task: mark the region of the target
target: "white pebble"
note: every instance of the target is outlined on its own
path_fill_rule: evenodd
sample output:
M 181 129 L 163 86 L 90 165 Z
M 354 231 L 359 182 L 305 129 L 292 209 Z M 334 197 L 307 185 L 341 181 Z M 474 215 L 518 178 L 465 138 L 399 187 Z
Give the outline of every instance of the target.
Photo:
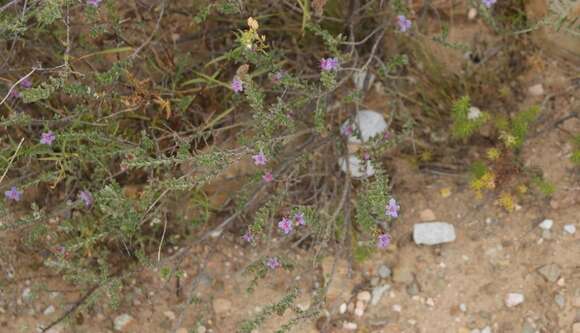
M 352 331 L 357 330 L 358 327 L 356 323 L 352 322 L 344 322 L 343 324 L 343 328 L 346 330 L 350 330 Z
M 507 307 L 514 307 L 524 302 L 524 295 L 519 293 L 510 293 L 506 295 L 505 302 Z
M 427 298 L 426 303 L 428 306 L 432 307 L 436 304 L 434 304 L 434 300 L 431 298 Z
M 462 303 L 459 305 L 459 307 L 462 312 L 466 312 L 467 311 L 467 307 L 466 304 Z
M 347 308 L 347 304 L 346 303 L 342 303 L 339 308 L 339 313 L 342 314 L 346 313 Z
M 549 219 L 546 219 L 540 223 L 539 226 L 541 229 L 546 230 L 550 230 L 552 228 L 553 224 L 553 220 Z
M 492 333 L 491 327 L 487 326 L 481 330 L 481 333 Z
M 471 20 L 475 19 L 475 18 L 477 15 L 477 10 L 474 8 L 470 8 L 468 12 L 468 19 Z
M 566 224 L 564 227 L 564 231 L 569 234 L 572 235 L 574 235 L 576 232 L 576 228 L 574 224 Z
M 530 95 L 535 96 L 540 96 L 544 95 L 544 89 L 542 84 L 537 84 L 528 88 L 528 91 Z
M 43 314 L 46 315 L 50 315 L 54 313 L 55 311 L 55 307 L 52 305 L 48 306 L 44 311 Z
M 371 299 L 371 293 L 367 291 L 363 291 L 357 294 L 357 300 L 368 303 Z
M 398 304 L 396 304 L 392 306 L 393 311 L 398 312 L 400 313 L 402 310 L 402 306 Z

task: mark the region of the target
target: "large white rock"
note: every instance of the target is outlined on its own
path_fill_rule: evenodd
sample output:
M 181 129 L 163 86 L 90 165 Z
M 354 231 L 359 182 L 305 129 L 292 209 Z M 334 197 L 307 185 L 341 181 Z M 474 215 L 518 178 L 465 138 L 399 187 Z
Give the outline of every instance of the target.
M 413 238 L 416 244 L 421 245 L 421 244 L 428 245 L 434 245 L 451 242 L 455 240 L 456 236 L 454 226 L 448 223 L 442 222 L 432 222 L 428 223 L 419 223 L 414 225 L 413 234 Z
M 339 158 L 338 162 L 340 167 L 342 171 L 346 173 L 350 171 L 351 176 L 355 178 L 364 178 L 369 177 L 375 174 L 375 170 L 370 161 L 364 162 L 355 155 L 350 155 L 348 158 L 348 165 L 345 158 Z
M 360 143 L 368 141 L 371 138 L 377 135 L 381 135 L 387 130 L 387 124 L 382 114 L 371 110 L 362 110 L 357 113 L 354 119 L 345 121 L 341 127 L 341 132 L 344 133 L 344 130 L 349 126 L 351 126 L 354 132 L 348 139 L 348 143 Z M 362 140 L 355 134 L 358 127 Z

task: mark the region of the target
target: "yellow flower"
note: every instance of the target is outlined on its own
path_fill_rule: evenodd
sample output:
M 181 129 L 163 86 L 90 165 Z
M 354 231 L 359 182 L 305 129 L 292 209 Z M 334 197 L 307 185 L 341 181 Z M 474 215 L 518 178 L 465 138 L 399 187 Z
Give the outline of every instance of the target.
M 515 203 L 514 199 L 511 194 L 504 192 L 502 192 L 498 200 L 499 205 L 503 207 L 506 211 L 511 212 L 513 212 L 515 208 Z
M 486 153 L 488 159 L 493 161 L 497 160 L 500 156 L 501 155 L 500 151 L 496 148 L 489 148 Z

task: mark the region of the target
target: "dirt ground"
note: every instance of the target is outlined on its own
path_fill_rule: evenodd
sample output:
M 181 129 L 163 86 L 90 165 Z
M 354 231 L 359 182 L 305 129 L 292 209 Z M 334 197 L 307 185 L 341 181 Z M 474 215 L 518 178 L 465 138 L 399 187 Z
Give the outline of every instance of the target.
M 579 333 L 580 321 L 580 231 L 571 234 L 564 231 L 565 224 L 580 227 L 580 193 L 579 176 L 569 160 L 572 149 L 569 133 L 580 133 L 580 119 L 572 118 L 554 127 L 556 122 L 580 107 L 577 68 L 539 48 L 529 56 L 541 62 L 542 66 L 533 68 L 514 80 L 525 93 L 533 84 L 542 83 L 544 91 L 541 95 L 528 95 L 521 105 L 544 104 L 540 121 L 531 132 L 523 151 L 524 164 L 539 167 L 556 188 L 555 196 L 546 200 L 531 195 L 519 203 L 515 212 L 508 213 L 497 205 L 493 194 L 476 199 L 465 174 L 439 174 L 419 171 L 402 160 L 392 165 L 393 191 L 403 208 L 393 230 L 394 244 L 386 251 L 377 253 L 361 264 L 354 263 L 350 272 L 348 261 L 339 258 L 329 291 L 326 319 L 313 320 L 295 327 L 292 332 L 318 332 L 323 325 L 325 332 L 493 333 Z M 114 321 L 121 313 L 132 316 L 124 332 L 167 332 L 179 327 L 178 332 L 235 332 L 243 320 L 255 316 L 267 305 L 279 301 L 295 285 L 301 290 L 296 302 L 303 310 L 308 308 L 312 295 L 332 266 L 333 256 L 322 259 L 322 270 L 314 269 L 311 253 L 296 248 L 289 255 L 298 263 L 294 271 L 279 270 L 271 277 L 262 281 L 254 293 L 246 293 L 252 278 L 241 273 L 260 251 L 241 242 L 237 236 L 226 235 L 211 255 L 204 275 L 196 277 L 199 268 L 193 258 L 206 254 L 207 248 L 194 248 L 183 267 L 187 275 L 181 280 L 181 288 L 167 284 L 154 272 L 143 272 L 124 292 L 132 302 L 114 310 L 97 306 L 90 316 L 77 317 L 71 326 L 58 325 L 50 332 L 115 332 Z M 0 286 L 0 332 L 34 332 L 61 315 L 71 307 L 81 294 L 45 268 L 37 266 L 40 258 L 21 259 L 5 257 L 0 259 L 3 274 L 9 276 L 9 284 Z M 430 219 L 454 224 L 457 235 L 455 242 L 437 246 L 416 246 L 411 237 L 413 224 Z M 457 24 L 449 37 L 468 41 L 476 33 L 485 29 L 480 21 Z M 272 332 L 292 318 L 291 310 L 269 319 L 255 332 Z M 183 309 L 186 291 L 195 276 L 198 301 Z M 521 304 L 509 308 L 504 301 L 510 292 L 525 296 Z M 546 218 L 555 221 L 548 233 L 537 226 Z M 552 265 L 549 279 L 538 271 L 544 265 Z M 378 111 L 389 112 L 375 100 L 367 102 Z M 375 303 L 368 299 L 379 290 L 385 291 Z M 382 265 L 388 267 L 393 273 L 379 272 Z M 441 189 L 449 189 L 449 196 L 442 195 Z

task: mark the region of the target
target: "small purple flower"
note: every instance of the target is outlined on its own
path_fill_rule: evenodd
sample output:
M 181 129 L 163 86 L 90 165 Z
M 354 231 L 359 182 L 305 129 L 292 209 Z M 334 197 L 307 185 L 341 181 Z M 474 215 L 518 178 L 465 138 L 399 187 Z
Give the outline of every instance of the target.
M 250 231 L 248 230 L 242 237 L 243 240 L 249 243 L 253 242 L 254 238 L 254 237 Z
M 383 135 L 383 139 L 385 140 L 389 140 L 391 136 L 390 132 L 386 131 L 385 131 Z
M 337 70 L 339 66 L 339 60 L 336 58 L 322 58 L 320 62 L 320 66 L 323 71 L 328 71 Z
M 353 133 L 353 127 L 349 124 L 347 125 L 342 127 L 341 130 L 341 134 L 344 136 L 351 136 Z
M 273 270 L 280 267 L 281 265 L 277 257 L 272 257 L 267 259 L 266 264 L 269 268 Z
M 272 172 L 269 171 L 265 173 L 262 177 L 263 181 L 267 182 L 268 183 L 273 181 L 273 177 Z
M 47 145 L 51 145 L 56 138 L 55 134 L 51 131 L 47 131 L 49 132 L 42 133 L 41 136 L 40 143 L 43 144 Z
M 281 81 L 285 74 L 285 72 L 283 71 L 277 71 L 272 77 L 272 81 L 275 83 L 277 83 Z
M 382 234 L 378 236 L 377 243 L 377 247 L 381 249 L 384 249 L 388 247 L 391 241 L 391 236 L 387 234 Z
M 232 89 L 235 93 L 239 93 L 243 91 L 244 89 L 243 85 L 243 81 L 241 81 L 237 76 L 235 77 L 234 77 L 231 83 L 231 87 Z
M 21 93 L 17 90 L 19 89 L 13 88 L 12 91 L 11 91 L 9 96 L 12 98 L 19 98 L 21 97 Z
M 93 6 L 94 7 L 98 7 L 102 1 L 103 0 L 87 0 L 87 5 Z
M 267 161 L 267 160 L 263 152 L 261 151 L 257 154 L 252 156 L 255 165 L 259 166 L 266 165 Z
M 31 88 L 33 84 L 32 83 L 28 78 L 26 78 L 21 81 L 20 82 L 20 86 L 23 88 L 27 89 Z
M 93 197 L 91 193 L 89 191 L 83 190 L 84 191 L 80 191 L 78 197 L 79 195 L 80 200 L 84 202 L 85 206 L 85 207 L 89 208 L 92 205 L 93 201 Z
M 496 2 L 498 0 L 482 0 L 482 2 L 487 8 L 491 8 Z
M 365 161 L 369 161 L 370 159 L 370 154 L 368 152 L 364 152 L 363 157 L 363 158 Z
M 278 226 L 286 235 L 292 232 L 293 227 L 292 226 L 292 221 L 289 219 L 285 217 L 280 221 L 279 220 Z
M 304 214 L 301 212 L 297 212 L 296 214 L 295 212 L 294 218 L 296 225 L 301 226 L 307 225 L 306 224 L 304 217 Z
M 408 31 L 411 27 L 412 26 L 412 22 L 403 15 L 399 15 L 398 17 L 397 15 L 397 23 L 399 27 L 400 32 L 404 32 Z
M 399 216 L 399 212 L 400 206 L 399 206 L 394 198 L 391 198 L 386 208 L 385 214 L 393 218 L 397 218 Z
M 17 187 L 13 186 L 10 190 L 6 191 L 5 190 L 5 195 L 6 199 L 16 201 L 16 202 L 20 201 L 22 196 L 23 192 L 18 190 Z

